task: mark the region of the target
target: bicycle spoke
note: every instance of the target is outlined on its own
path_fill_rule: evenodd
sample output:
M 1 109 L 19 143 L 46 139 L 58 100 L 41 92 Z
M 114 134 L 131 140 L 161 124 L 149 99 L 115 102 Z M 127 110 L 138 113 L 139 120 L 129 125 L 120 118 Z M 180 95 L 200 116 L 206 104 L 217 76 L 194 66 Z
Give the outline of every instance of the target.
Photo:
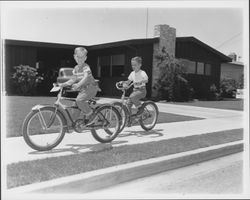
M 45 129 L 46 131 L 47 128 L 46 123 L 43 117 L 43 114 L 42 116 L 40 109 L 38 112 L 39 119 L 41 124 L 44 130 Z
M 63 127 L 63 123 L 60 117 L 50 110 L 39 110 L 38 112 L 34 113 L 34 114 L 29 120 L 27 124 L 27 130 L 25 131 L 26 139 L 31 146 L 32 148 L 45 150 L 50 148 L 54 146 L 63 137 L 60 136 L 64 135 Z M 48 122 L 51 121 L 51 123 L 50 127 L 46 127 L 46 122 Z M 52 119 L 53 121 L 50 120 Z
M 93 135 L 98 141 L 103 142 L 107 142 L 111 141 L 117 136 L 119 128 L 119 118 L 118 116 L 119 114 L 117 110 L 114 111 L 112 108 L 113 107 L 105 106 L 104 107 L 100 109 L 99 113 L 98 113 L 100 118 L 102 122 L 102 129 L 94 130 L 93 129 L 91 130 Z M 114 112 L 116 111 L 117 113 Z

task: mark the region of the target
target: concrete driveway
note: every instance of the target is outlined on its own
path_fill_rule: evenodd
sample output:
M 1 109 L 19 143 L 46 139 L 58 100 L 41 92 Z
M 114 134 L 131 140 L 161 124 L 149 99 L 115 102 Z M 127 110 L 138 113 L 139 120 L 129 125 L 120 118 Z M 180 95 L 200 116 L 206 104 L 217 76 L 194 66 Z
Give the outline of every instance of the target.
M 4 164 L 8 164 L 23 161 L 39 159 L 43 159 L 49 157 L 55 157 L 91 151 L 98 151 L 107 148 L 125 145 L 150 142 L 154 141 L 170 139 L 171 138 L 183 137 L 202 134 L 219 131 L 243 128 L 244 126 L 244 115 L 243 111 L 226 110 L 218 109 L 179 105 L 161 103 L 157 103 L 158 108 L 162 112 L 195 117 L 205 118 L 201 120 L 187 121 L 157 124 L 153 130 L 148 132 L 144 131 L 140 126 L 134 126 L 129 128 L 125 128 L 123 132 L 110 144 L 101 144 L 94 139 L 89 131 L 82 133 L 76 133 L 66 134 L 61 144 L 51 151 L 43 152 L 33 151 L 24 141 L 22 137 L 7 138 L 3 138 L 2 143 L 2 152 Z M 114 99 L 103 98 L 98 102 L 103 103 L 114 101 Z

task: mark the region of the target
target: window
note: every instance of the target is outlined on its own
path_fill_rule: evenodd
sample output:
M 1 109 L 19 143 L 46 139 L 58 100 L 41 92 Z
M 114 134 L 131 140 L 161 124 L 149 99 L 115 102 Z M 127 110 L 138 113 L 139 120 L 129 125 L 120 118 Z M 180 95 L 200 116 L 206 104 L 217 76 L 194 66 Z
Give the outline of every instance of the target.
M 102 56 L 98 57 L 98 77 L 119 77 L 124 76 L 125 60 L 125 55 L 123 54 L 120 54 L 116 55 Z
M 196 63 L 193 61 L 191 61 L 187 60 L 184 65 L 186 68 L 186 72 L 188 73 L 195 74 L 196 68 Z
M 125 60 L 125 56 L 123 55 L 115 55 L 111 56 L 112 58 L 112 76 L 115 77 L 119 77 L 124 76 L 124 70 Z
M 194 74 L 196 73 L 196 62 L 185 59 L 179 59 L 182 67 L 183 67 L 183 68 L 185 72 L 185 73 Z
M 205 75 L 209 75 L 207 76 L 211 75 L 212 65 L 207 63 L 205 65 Z
M 198 62 L 197 63 L 197 74 L 205 75 L 204 74 L 204 63 Z
M 110 60 L 110 56 L 103 56 L 99 57 L 99 65 L 101 70 L 100 71 L 100 76 L 105 77 L 110 77 L 111 73 L 111 69 L 110 68 L 111 64 Z

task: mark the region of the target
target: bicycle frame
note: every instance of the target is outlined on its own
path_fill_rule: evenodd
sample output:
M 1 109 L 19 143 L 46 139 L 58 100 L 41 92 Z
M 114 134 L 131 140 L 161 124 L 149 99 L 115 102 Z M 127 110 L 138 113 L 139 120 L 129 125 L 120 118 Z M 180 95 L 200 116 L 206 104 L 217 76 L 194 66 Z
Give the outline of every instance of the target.
M 67 106 L 60 102 L 61 100 L 65 100 L 74 101 L 76 100 L 76 98 L 72 98 L 62 97 L 62 94 L 63 88 L 60 88 L 60 90 L 57 96 L 57 99 L 55 103 L 54 104 L 56 108 L 56 110 L 57 112 L 57 109 L 61 109 L 65 111 L 67 114 L 72 124 L 73 122 L 74 124 L 74 121 L 68 109 L 69 108 L 74 109 L 78 109 L 78 110 L 80 109 L 76 106 Z
M 131 86 L 135 84 L 134 83 L 130 83 L 126 88 L 122 87 L 124 88 L 121 88 L 117 85 L 120 83 L 116 83 L 116 85 L 117 89 L 122 90 L 122 94 L 121 98 L 122 102 L 123 105 L 127 106 L 126 101 L 125 100 L 129 98 L 125 96 L 126 92 L 126 90 L 127 90 L 131 87 L 133 87 Z
M 76 106 L 68 106 L 61 103 L 61 100 L 75 101 L 76 99 L 77 98 L 73 98 L 63 97 L 62 94 L 63 88 L 61 88 L 60 87 L 59 92 L 57 96 L 57 100 L 54 103 L 54 105 L 56 109 L 49 122 L 47 126 L 45 122 L 45 121 L 41 113 L 40 109 L 48 105 L 34 105 L 36 106 L 32 107 L 32 110 L 38 110 L 39 114 L 38 113 L 39 119 L 39 120 L 45 130 L 49 128 L 53 123 L 56 116 L 57 111 L 59 110 L 63 110 L 65 112 L 61 112 L 61 113 L 64 117 L 66 121 L 67 125 L 68 128 L 69 126 L 66 116 L 65 118 L 65 114 L 67 114 L 68 118 L 69 119 L 71 124 L 75 123 L 74 122 L 74 118 L 73 120 L 72 116 L 69 111 L 69 108 L 74 109 L 76 109 L 81 110 Z M 55 88 L 55 85 L 54 86 Z
M 126 90 L 127 90 L 133 86 L 134 84 L 133 82 L 129 84 L 126 88 L 122 87 L 119 87 L 119 83 L 120 83 L 123 81 L 116 83 L 116 87 L 118 90 L 122 90 L 121 103 L 125 106 L 126 106 L 128 113 L 128 121 L 132 123 L 133 125 L 132 121 L 133 117 L 135 121 L 137 124 L 137 122 L 140 118 L 141 116 L 136 115 L 132 115 L 132 111 L 130 108 L 129 110 L 126 102 L 126 99 L 130 98 L 125 96 L 126 92 Z

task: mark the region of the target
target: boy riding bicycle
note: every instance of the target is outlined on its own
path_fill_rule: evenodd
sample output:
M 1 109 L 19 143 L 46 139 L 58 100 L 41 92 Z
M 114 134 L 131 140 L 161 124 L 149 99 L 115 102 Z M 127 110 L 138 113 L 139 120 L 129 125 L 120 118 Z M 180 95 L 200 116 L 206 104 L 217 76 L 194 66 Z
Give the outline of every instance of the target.
M 74 69 L 73 72 L 74 78 L 73 78 L 66 82 L 60 85 L 63 87 L 72 86 L 72 90 L 79 91 L 78 95 L 76 99 L 76 104 L 86 118 L 86 123 L 89 124 L 92 122 L 93 118 L 91 117 L 93 113 L 93 112 L 89 105 L 87 101 L 91 99 L 96 96 L 96 95 L 99 90 L 98 84 L 96 82 L 93 76 L 90 68 L 88 64 L 86 63 L 85 62 L 87 58 L 87 50 L 83 47 L 76 47 L 74 51 L 74 58 L 77 64 Z M 80 114 L 81 114 L 79 110 L 75 110 L 73 114 L 74 119 L 75 119 L 79 118 Z
M 141 57 L 135 57 L 131 59 L 131 65 L 133 70 L 128 77 L 128 80 L 124 82 L 124 87 L 128 86 L 132 81 L 134 85 L 133 91 L 130 95 L 127 104 L 130 111 L 131 112 L 132 105 L 134 104 L 137 109 L 137 111 L 136 115 L 140 115 L 143 113 L 143 109 L 142 109 L 140 100 L 146 97 L 147 92 L 146 89 L 146 83 L 148 83 L 148 77 L 145 71 L 141 70 L 142 62 L 142 61 Z

